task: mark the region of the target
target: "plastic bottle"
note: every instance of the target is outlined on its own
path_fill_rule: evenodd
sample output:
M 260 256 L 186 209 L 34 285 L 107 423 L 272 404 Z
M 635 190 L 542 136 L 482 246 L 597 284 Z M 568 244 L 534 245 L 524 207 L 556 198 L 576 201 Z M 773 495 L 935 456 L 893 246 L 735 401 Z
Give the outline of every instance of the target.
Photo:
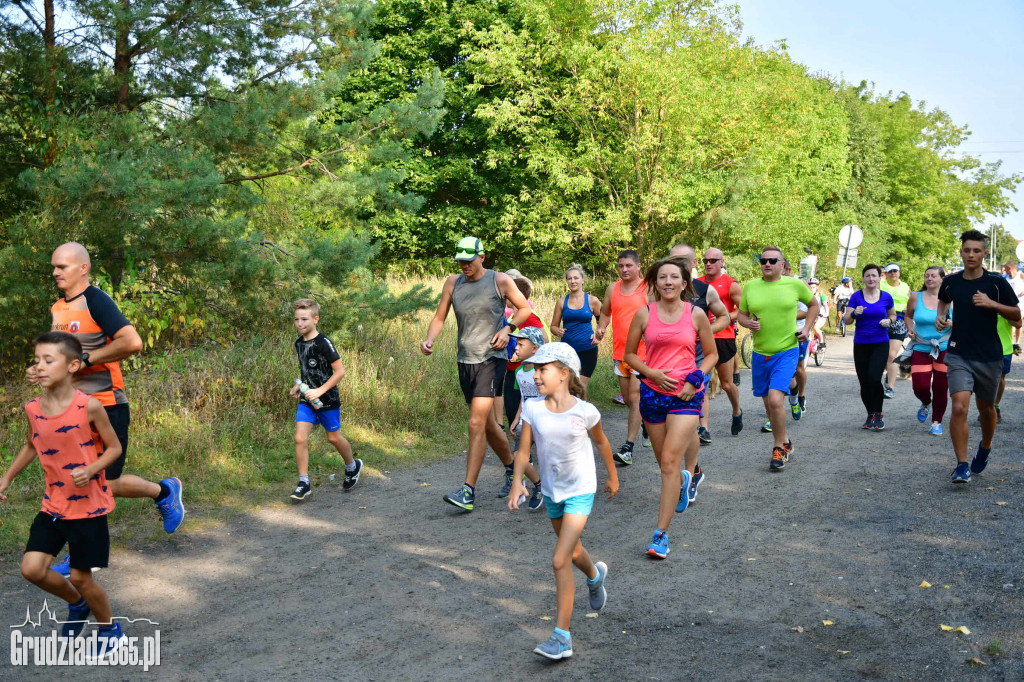
M 298 387 L 301 394 L 305 397 L 305 395 L 310 389 L 308 385 L 304 383 L 301 379 L 296 379 L 295 383 Z M 319 409 L 323 407 L 323 402 L 318 398 L 316 398 L 310 401 L 309 401 L 314 409 Z

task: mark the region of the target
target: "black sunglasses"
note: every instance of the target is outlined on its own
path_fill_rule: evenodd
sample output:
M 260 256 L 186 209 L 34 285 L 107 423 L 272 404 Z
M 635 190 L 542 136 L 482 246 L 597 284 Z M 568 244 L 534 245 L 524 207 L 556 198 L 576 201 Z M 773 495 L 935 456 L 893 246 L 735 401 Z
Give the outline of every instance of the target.
M 705 265 L 717 262 L 723 259 L 719 258 L 705 258 L 703 259 L 702 260 Z
M 767 258 L 761 257 L 759 261 L 761 265 L 770 264 L 774 265 L 781 259 L 777 258 Z

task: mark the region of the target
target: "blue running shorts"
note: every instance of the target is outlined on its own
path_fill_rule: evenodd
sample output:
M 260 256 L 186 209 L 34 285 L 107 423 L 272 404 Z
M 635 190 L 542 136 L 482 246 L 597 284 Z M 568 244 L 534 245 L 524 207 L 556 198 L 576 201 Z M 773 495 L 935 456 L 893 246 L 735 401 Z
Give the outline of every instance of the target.
M 703 404 L 705 392 L 704 388 L 697 391 L 691 400 L 685 401 L 677 396 L 666 395 L 652 389 L 646 383 L 641 383 L 640 390 L 640 410 L 643 421 L 649 424 L 664 424 L 668 415 L 691 415 L 700 416 Z
M 752 359 L 752 374 L 753 396 L 758 397 L 768 396 L 769 390 L 777 390 L 787 395 L 800 358 L 799 348 L 795 347 L 788 350 L 771 355 L 763 355 L 754 351 Z
M 561 518 L 566 513 L 572 514 L 589 515 L 593 506 L 595 495 L 591 493 L 572 496 L 558 503 L 555 502 L 545 495 L 544 498 L 546 508 L 549 519 Z
M 300 402 L 297 408 L 295 421 L 322 425 L 325 430 L 329 432 L 337 432 L 340 428 L 340 408 L 315 410 L 304 402 Z

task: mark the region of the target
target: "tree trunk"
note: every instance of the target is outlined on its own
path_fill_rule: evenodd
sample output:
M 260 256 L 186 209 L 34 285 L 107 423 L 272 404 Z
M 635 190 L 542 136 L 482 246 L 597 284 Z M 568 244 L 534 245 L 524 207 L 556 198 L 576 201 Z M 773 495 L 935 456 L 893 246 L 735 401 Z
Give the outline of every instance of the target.
M 57 144 L 53 130 L 53 109 L 56 99 L 57 65 L 55 31 L 55 15 L 54 0 L 44 0 L 44 33 L 43 38 L 46 57 L 46 71 L 45 94 L 47 126 L 48 131 L 43 161 L 46 168 L 55 164 Z
M 115 80 L 119 87 L 115 95 L 115 102 L 118 110 L 127 110 L 128 108 L 131 62 L 129 34 L 130 30 L 130 23 L 127 17 L 130 10 L 130 0 L 119 0 L 122 12 L 122 18 L 115 22 L 115 51 L 113 65 Z

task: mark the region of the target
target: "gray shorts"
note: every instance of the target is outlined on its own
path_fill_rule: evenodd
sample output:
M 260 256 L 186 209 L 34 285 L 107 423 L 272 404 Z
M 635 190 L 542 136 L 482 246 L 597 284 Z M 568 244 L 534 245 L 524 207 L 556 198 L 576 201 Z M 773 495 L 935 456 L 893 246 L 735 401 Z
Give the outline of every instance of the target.
M 958 355 L 947 353 L 945 359 L 949 389 L 950 394 L 964 391 L 973 392 L 977 398 L 983 401 L 994 403 L 1002 375 L 1003 359 L 992 362 L 986 362 L 965 359 Z

